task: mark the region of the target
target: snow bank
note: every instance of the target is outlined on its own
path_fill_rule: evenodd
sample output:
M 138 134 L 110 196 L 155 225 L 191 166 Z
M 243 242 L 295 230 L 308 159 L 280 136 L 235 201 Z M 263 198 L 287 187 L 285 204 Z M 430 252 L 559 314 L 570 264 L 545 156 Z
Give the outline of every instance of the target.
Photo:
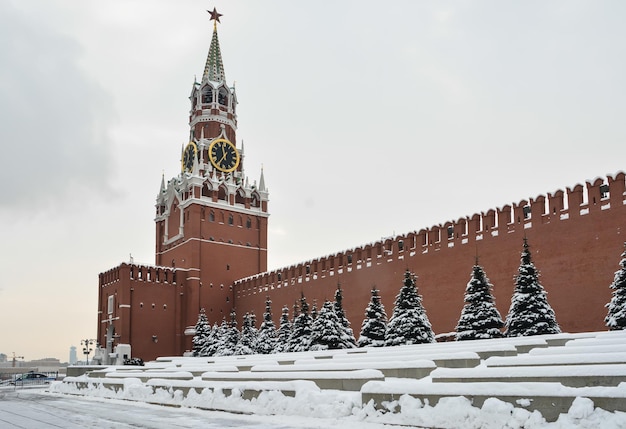
M 332 419 L 345 419 L 347 423 L 361 422 L 456 429 L 574 429 L 583 428 L 622 429 L 626 427 L 626 413 L 617 412 L 611 413 L 595 407 L 592 400 L 581 397 L 574 401 L 567 414 L 561 414 L 557 421 L 548 424 L 539 412 L 524 409 L 525 401 L 519 401 L 519 408 L 495 398 L 488 398 L 480 408 L 472 406 L 471 402 L 464 397 L 453 397 L 443 398 L 434 406 L 408 395 L 402 395 L 398 400 L 385 403 L 383 410 L 376 409 L 372 402 L 364 405 L 360 403 L 360 394 L 356 392 L 321 390 L 311 383 L 297 382 L 291 386 L 296 393 L 293 397 L 286 396 L 277 390 L 263 391 L 256 398 L 244 399 L 242 393 L 246 386 L 234 390 L 228 395 L 221 389 L 204 389 L 199 392 L 192 390 L 185 396 L 177 388 L 153 390 L 143 385 L 136 379 L 125 379 L 123 390 L 115 392 L 100 385 L 79 390 L 74 384 L 56 382 L 50 387 L 50 392 L 77 394 L 95 397 L 121 399 L 203 409 L 220 410 L 248 414 L 293 416 Z
M 570 408 L 567 414 L 561 414 L 557 421 L 549 423 L 536 411 L 531 412 L 494 398 L 487 399 L 481 408 L 473 407 L 468 399 L 461 397 L 442 398 L 435 406 L 431 406 L 409 396 L 402 396 L 399 400 L 386 404 L 389 410 L 396 409 L 397 413 L 382 413 L 376 411 L 369 405 L 363 408 L 357 417 L 367 421 L 375 420 L 381 422 L 392 424 L 457 429 L 473 429 L 477 428 L 486 429 L 565 429 L 590 428 L 617 429 L 626 427 L 626 414 L 618 412 L 611 413 L 595 407 L 591 400 L 584 398 L 577 398 Z

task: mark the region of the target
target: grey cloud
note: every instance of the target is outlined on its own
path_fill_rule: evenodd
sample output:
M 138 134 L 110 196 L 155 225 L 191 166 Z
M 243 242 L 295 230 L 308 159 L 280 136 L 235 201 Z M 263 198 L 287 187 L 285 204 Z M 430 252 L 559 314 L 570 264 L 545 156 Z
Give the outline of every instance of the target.
M 33 19 L 15 8 L 10 3 L 3 2 L 0 6 L 0 182 L 0 211 L 20 207 L 26 204 L 59 202 L 70 196 L 75 190 L 106 191 L 111 173 L 112 161 L 111 145 L 107 137 L 107 127 L 112 123 L 113 115 L 112 101 L 104 91 L 86 75 L 79 65 L 83 48 L 77 42 L 49 27 L 45 21 Z

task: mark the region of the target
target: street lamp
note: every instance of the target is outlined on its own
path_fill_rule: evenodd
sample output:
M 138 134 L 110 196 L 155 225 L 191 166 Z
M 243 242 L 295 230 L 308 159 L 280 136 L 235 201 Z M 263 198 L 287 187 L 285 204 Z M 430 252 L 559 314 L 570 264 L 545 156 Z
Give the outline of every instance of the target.
M 96 340 L 92 339 L 83 339 L 85 340 L 81 340 L 81 344 L 83 347 L 83 353 L 86 357 L 86 365 L 89 365 L 89 355 L 93 349 L 89 346 L 93 345 Z

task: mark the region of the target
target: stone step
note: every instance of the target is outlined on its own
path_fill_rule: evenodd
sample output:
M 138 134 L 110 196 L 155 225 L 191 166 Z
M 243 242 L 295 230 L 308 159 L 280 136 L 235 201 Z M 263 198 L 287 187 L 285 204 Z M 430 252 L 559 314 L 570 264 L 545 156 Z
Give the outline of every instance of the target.
M 248 372 L 228 373 L 206 372 L 200 377 L 204 381 L 244 381 L 248 382 L 253 381 L 257 382 L 298 380 L 313 381 L 321 389 L 328 389 L 354 391 L 359 391 L 364 384 L 370 381 L 380 380 L 384 380 L 384 375 L 381 371 L 373 369 L 363 369 L 365 370 L 342 371 L 303 371 L 299 372 L 293 371 L 279 372 Z
M 526 366 L 504 367 L 483 367 L 471 369 L 461 369 L 439 368 L 433 371 L 431 375 L 433 384 L 438 383 L 466 383 L 489 382 L 495 383 L 548 382 L 560 383 L 564 386 L 577 387 L 608 386 L 616 386 L 626 381 L 626 365 L 620 364 L 600 364 L 596 365 L 556 366 Z
M 353 361 L 341 360 L 337 361 L 333 359 L 332 361 L 327 361 L 322 364 L 314 362 L 316 360 L 303 362 L 299 361 L 292 365 L 257 365 L 252 368 L 252 372 L 322 372 L 351 371 L 358 370 L 373 369 L 381 371 L 385 377 L 392 377 L 417 379 L 426 377 L 437 367 L 433 361 L 420 359 L 421 360 L 406 361 L 390 360 L 382 362 L 366 361 L 357 360 Z
M 388 359 L 393 360 L 408 360 L 421 359 L 433 361 L 438 367 L 465 368 L 477 366 L 481 360 L 481 356 L 477 353 L 473 351 L 434 351 L 427 353 L 398 353 L 389 349 L 389 353 L 381 355 L 369 353 L 357 356 L 351 354 L 334 356 L 333 361 L 342 362 L 383 362 Z M 510 351 L 512 355 L 516 355 L 512 348 L 509 348 L 502 353 L 495 353 L 498 355 L 504 354 L 508 356 Z M 296 363 L 301 362 L 299 359 Z
M 491 357 L 485 361 L 485 366 L 491 367 L 537 366 L 575 365 L 619 364 L 626 364 L 626 353 L 586 353 L 583 361 L 578 354 L 556 354 L 534 355 L 529 354 L 510 357 Z
M 611 345 L 599 345 L 573 346 L 555 347 L 541 348 L 530 350 L 528 354 L 537 356 L 550 355 L 564 355 L 568 354 L 573 355 L 577 355 L 583 357 L 588 354 L 605 353 L 626 353 L 626 344 L 615 344 Z
M 106 375 L 106 379 L 132 378 L 136 378 L 144 382 L 153 379 L 164 379 L 187 380 L 191 380 L 195 377 L 192 373 L 185 371 L 178 371 L 174 372 L 164 371 L 141 371 L 137 370 L 135 371 L 119 371 L 111 372 Z

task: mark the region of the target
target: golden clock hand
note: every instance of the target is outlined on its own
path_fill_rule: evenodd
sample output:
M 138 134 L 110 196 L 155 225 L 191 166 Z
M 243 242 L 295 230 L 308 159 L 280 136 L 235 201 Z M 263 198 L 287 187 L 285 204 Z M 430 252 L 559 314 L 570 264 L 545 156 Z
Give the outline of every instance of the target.
M 223 155 L 219 162 L 221 164 L 225 159 L 227 155 L 227 153 L 225 149 L 225 145 L 223 142 L 221 146 L 222 149 L 222 153 Z

